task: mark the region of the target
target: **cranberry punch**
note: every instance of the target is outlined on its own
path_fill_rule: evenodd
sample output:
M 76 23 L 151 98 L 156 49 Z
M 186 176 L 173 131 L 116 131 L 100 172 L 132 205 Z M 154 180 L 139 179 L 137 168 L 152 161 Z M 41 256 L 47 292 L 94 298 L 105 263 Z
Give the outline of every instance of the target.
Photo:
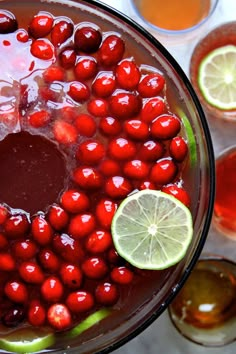
M 61 351 L 87 353 L 111 350 L 131 338 L 161 313 L 172 299 L 198 257 L 208 230 L 212 209 L 214 182 L 213 157 L 210 138 L 202 110 L 188 81 L 177 64 L 159 43 L 143 30 L 115 12 L 94 2 L 70 1 L 68 6 L 59 1 L 49 2 L 33 1 L 14 2 L 4 0 L 1 4 L 0 43 L 1 63 L 4 68 L 0 76 L 1 90 L 0 115 L 0 157 L 2 173 L 0 179 L 0 300 L 0 349 L 9 352 Z M 130 209 L 128 227 L 129 231 L 149 213 L 151 204 L 158 215 L 160 200 L 187 219 L 188 230 L 193 225 L 193 235 L 189 233 L 180 251 L 174 250 L 175 258 L 145 257 L 146 252 L 140 253 L 133 263 L 126 246 L 120 238 L 124 215 L 122 211 L 134 203 L 145 203 L 145 212 L 131 220 L 134 207 Z M 155 223 L 146 228 L 156 237 Z M 174 252 L 165 241 L 165 254 Z M 167 227 L 173 231 L 175 224 Z

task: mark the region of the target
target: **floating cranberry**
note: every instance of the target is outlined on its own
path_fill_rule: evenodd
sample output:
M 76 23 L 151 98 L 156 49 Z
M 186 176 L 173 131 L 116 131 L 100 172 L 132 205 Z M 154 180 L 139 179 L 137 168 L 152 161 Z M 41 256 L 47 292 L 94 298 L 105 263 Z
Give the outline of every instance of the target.
M 166 186 L 164 186 L 162 187 L 162 191 L 168 194 L 172 195 L 188 207 L 190 207 L 190 197 L 186 190 L 182 187 L 179 186 L 175 184 L 170 184 Z
M 19 267 L 19 272 L 20 276 L 26 283 L 33 284 L 40 284 L 42 283 L 44 279 L 44 275 L 39 265 L 36 263 L 32 261 L 26 261 L 22 263 L 21 263 Z
M 78 289 L 81 285 L 83 276 L 82 273 L 81 269 L 77 266 L 72 264 L 63 264 L 60 269 L 60 276 L 62 281 L 65 286 L 71 289 Z
M 117 205 L 114 201 L 107 199 L 103 199 L 97 203 L 96 210 L 96 216 L 102 228 L 108 230 L 110 229 L 112 220 L 115 213 L 117 209 Z
M 65 48 L 61 53 L 60 51 L 59 57 L 60 65 L 65 69 L 69 69 L 74 67 L 76 60 L 76 53 L 74 49 L 75 48 L 73 48 L 67 47 L 69 48 Z
M 41 37 L 45 37 L 46 36 L 51 32 L 53 24 L 53 18 L 51 14 L 46 12 L 41 12 L 41 11 L 36 15 L 35 15 L 29 25 L 29 32 L 32 37 L 36 39 Z
M 57 66 L 51 66 L 45 70 L 43 74 L 43 77 L 46 83 L 52 83 L 54 81 L 63 81 L 65 78 L 65 72 L 61 67 Z
M 117 66 L 115 71 L 116 77 L 117 82 L 120 87 L 127 90 L 134 90 L 137 86 L 139 82 L 140 78 L 141 75 L 138 67 L 133 60 L 125 59 L 124 58 Z
M 163 185 L 172 182 L 175 177 L 177 173 L 177 167 L 171 158 L 164 158 L 159 160 L 152 166 L 150 177 L 151 181 L 159 185 Z
M 36 57 L 43 60 L 49 60 L 53 59 L 55 54 L 55 50 L 51 42 L 47 39 L 37 39 L 33 41 L 31 45 L 31 54 Z
M 176 136 L 179 132 L 181 128 L 181 126 L 179 118 L 173 115 L 167 114 L 163 114 L 155 119 L 152 123 L 151 128 L 151 133 L 154 138 L 161 139 L 170 139 Z
M 78 133 L 75 127 L 71 124 L 67 122 L 60 120 L 59 120 L 54 123 L 53 128 L 54 137 L 59 143 L 69 145 L 67 144 L 72 144 L 76 142 L 78 137 Z
M 26 302 L 28 298 L 28 292 L 26 286 L 22 283 L 18 281 L 10 281 L 8 282 L 7 282 L 4 288 L 5 295 L 12 301 L 16 303 L 26 303 Z
M 80 103 L 85 101 L 89 98 L 90 94 L 90 91 L 87 85 L 83 83 L 78 81 L 73 81 L 75 82 L 71 82 L 69 86 L 68 95 L 75 101 Z
M 53 235 L 53 231 L 52 228 L 45 218 L 41 215 L 39 215 L 35 217 L 32 222 L 32 228 L 31 226 L 32 235 L 35 241 L 39 244 L 44 246 L 50 243 L 52 239 Z
M 41 293 L 44 300 L 50 302 L 57 302 L 62 298 L 64 290 L 64 288 L 59 278 L 55 276 L 49 276 L 48 278 L 43 281 L 41 288 Z
M 94 119 L 94 118 L 87 114 L 80 114 L 76 117 L 75 121 L 75 125 L 77 129 L 79 134 L 84 136 L 87 137 L 92 137 L 96 132 L 96 123 Z
M 148 125 L 144 122 L 140 120 L 136 119 L 131 119 L 133 120 L 129 120 L 125 121 L 124 125 L 124 129 L 126 133 L 127 133 L 129 137 L 135 140 L 141 140 L 139 141 L 146 140 L 148 137 L 149 133 L 149 129 Z
M 88 112 L 92 115 L 96 117 L 102 117 L 107 116 L 109 112 L 109 108 L 108 103 L 105 99 L 100 98 L 96 98 L 89 101 L 87 105 Z
M 122 119 L 127 119 L 132 118 L 137 115 L 140 111 L 142 106 L 142 103 L 140 97 L 135 93 L 118 90 L 118 91 L 113 92 L 115 93 L 110 97 L 109 104 L 111 113 L 116 117 Z
M 79 187 L 90 190 L 91 189 L 97 189 L 101 187 L 103 182 L 102 176 L 101 175 L 99 171 L 92 167 L 85 167 L 81 166 L 81 167 L 76 168 L 73 173 L 73 177 L 74 181 L 78 184 Z
M 107 159 L 102 161 L 99 167 L 100 170 L 104 176 L 110 176 L 119 175 L 121 173 L 121 169 L 120 164 L 115 161 L 112 159 Z
M 68 228 L 68 233 L 75 239 L 79 239 L 84 237 L 91 233 L 94 229 L 95 227 L 95 219 L 92 213 L 85 213 L 83 214 L 79 214 L 73 217 L 70 222 Z
M 83 81 L 94 78 L 97 72 L 97 63 L 95 58 L 89 57 L 81 57 L 77 62 L 74 68 L 74 71 L 76 79 L 80 81 Z
M 108 36 L 107 36 L 102 43 L 99 49 L 98 54 L 98 59 L 100 64 L 105 66 L 108 67 L 115 65 L 122 59 L 125 49 L 125 45 L 123 39 L 117 35 L 113 34 Z
M 129 160 L 135 157 L 136 151 L 136 147 L 134 143 L 130 140 L 123 138 L 118 138 L 111 140 L 108 147 L 108 151 L 111 157 L 112 157 L 120 161 L 125 160 Z
M 65 261 L 72 262 L 79 262 L 84 256 L 84 252 L 79 242 L 71 237 L 67 234 L 64 233 L 60 235 L 56 235 L 53 239 L 53 247 L 54 251 L 62 257 Z
M 58 117 L 64 119 L 62 120 L 66 121 L 70 123 L 73 123 L 77 115 L 77 108 L 73 106 L 68 105 L 66 105 L 62 107 L 58 113 Z
M 104 146 L 100 141 L 96 140 L 88 140 L 83 142 L 79 145 L 79 146 L 76 152 L 76 158 L 81 162 L 84 164 L 92 165 L 97 164 L 101 161 L 105 154 L 105 150 Z
M 16 265 L 15 261 L 11 254 L 4 252 L 0 252 L 0 271 L 4 271 L 9 272 L 13 271 L 15 269 Z
M 56 230 L 61 230 L 65 228 L 68 223 L 69 219 L 68 213 L 60 206 L 56 204 L 53 204 L 50 208 L 48 214 L 48 220 L 52 227 Z
M 132 160 L 125 163 L 124 168 L 124 173 L 128 178 L 140 180 L 144 179 L 148 176 L 149 172 L 149 167 L 147 163 L 140 160 L 134 159 L 136 160 Z
M 16 37 L 19 42 L 25 43 L 29 40 L 29 36 L 28 32 L 23 29 L 21 29 L 17 31 Z
M 114 73 L 111 71 L 100 71 L 94 80 L 92 84 L 92 91 L 96 96 L 101 97 L 103 98 L 108 97 L 112 94 L 115 89 L 116 85 L 116 82 Z
M 108 269 L 107 265 L 103 259 L 104 258 L 98 257 L 93 257 L 89 258 L 82 263 L 82 269 L 86 277 L 93 279 L 100 279 L 104 278 L 107 273 L 108 273 Z
M 121 176 L 113 176 L 109 178 L 108 178 L 105 184 L 105 190 L 108 196 L 112 198 L 119 199 L 125 198 L 132 190 L 132 186 L 128 179 L 125 178 Z
M 36 254 L 38 250 L 36 243 L 32 240 L 31 239 L 27 239 L 25 240 L 18 241 L 14 244 L 13 248 L 14 254 L 16 258 L 16 259 L 27 260 L 28 260 L 34 257 Z
M 102 230 L 99 230 L 92 232 L 88 237 L 86 241 L 86 248 L 89 252 L 94 254 L 98 253 L 102 253 L 108 250 L 112 245 L 112 237 L 110 232 Z
M 151 73 L 153 74 L 148 74 L 143 77 L 139 83 L 138 87 L 138 91 L 141 96 L 145 98 L 150 98 L 156 96 L 161 92 L 164 87 L 165 83 L 165 79 L 164 76 L 158 73 Z
M 159 159 L 164 156 L 165 150 L 164 146 L 161 142 L 150 140 L 148 141 L 147 141 L 142 145 L 141 146 L 139 152 L 139 156 L 142 160 L 147 161 L 155 161 Z
M 1 9 L 0 12 L 0 34 L 4 34 L 11 33 L 17 30 L 18 26 L 17 21 L 14 15 L 14 14 L 9 11 Z
M 60 266 L 60 262 L 58 257 L 51 249 L 47 249 L 47 248 L 41 250 L 38 255 L 38 260 L 43 269 L 47 271 L 47 272 L 54 273 L 58 271 Z
M 28 319 L 29 323 L 33 326 L 42 326 L 45 324 L 46 316 L 46 311 L 43 305 L 39 301 L 35 300 L 30 303 L 28 311 Z
M 85 53 L 93 53 L 97 51 L 100 45 L 102 40 L 102 36 L 100 31 L 99 28 L 95 28 L 92 24 L 91 26 L 84 26 L 79 28 L 75 31 L 74 40 L 75 45 L 77 49 Z
M 28 117 L 28 121 L 31 126 L 35 128 L 38 128 L 46 126 L 49 123 L 51 118 L 51 114 L 47 111 L 45 110 L 40 110 L 42 111 L 38 111 L 31 113 Z
M 95 291 L 95 295 L 97 302 L 103 305 L 109 306 L 113 305 L 118 301 L 119 297 L 119 293 L 118 289 L 116 285 L 108 282 L 106 282 L 98 285 Z
M 4 224 L 9 214 L 8 210 L 5 206 L 0 204 L 0 225 Z
M 74 313 L 78 313 L 88 311 L 92 309 L 94 305 L 94 299 L 92 295 L 92 294 L 87 291 L 83 291 L 81 290 L 79 291 L 70 293 L 67 298 L 66 300 L 66 304 L 71 312 Z
M 74 27 L 73 23 L 67 18 L 63 18 L 63 20 L 57 20 L 52 29 L 51 34 L 51 40 L 53 44 L 53 45 L 58 47 L 62 44 L 68 39 L 72 36 Z
M 0 250 L 4 250 L 4 249 L 8 248 L 9 243 L 8 240 L 4 234 L 0 233 Z
M 169 148 L 170 154 L 172 158 L 178 162 L 182 162 L 185 158 L 188 152 L 188 148 L 187 144 L 183 138 L 179 136 L 172 138 Z
M 17 327 L 18 325 L 24 321 L 25 317 L 25 312 L 23 308 L 19 307 L 14 307 L 6 311 L 1 319 L 2 322 L 4 326 L 11 328 Z
M 24 214 L 20 214 L 16 215 L 8 216 L 10 217 L 6 220 L 4 225 L 5 231 L 7 235 L 8 236 L 12 238 L 18 238 L 26 235 L 29 229 L 30 224 L 26 215 Z
M 85 211 L 89 208 L 90 202 L 88 197 L 85 193 L 72 189 L 65 191 L 61 196 L 60 202 L 65 209 L 67 211 L 71 213 L 80 213 Z
M 132 271 L 128 268 L 124 266 L 119 266 L 121 267 L 116 267 L 112 269 L 111 274 L 111 279 L 116 283 L 124 285 L 130 284 L 132 282 L 134 275 Z
M 123 262 L 123 260 L 119 255 L 115 248 L 111 248 L 108 252 L 108 259 L 109 263 L 113 265 L 117 265 Z
M 151 123 L 155 118 L 162 114 L 163 114 L 166 109 L 165 103 L 163 98 L 161 97 L 155 97 L 147 100 L 144 104 L 141 110 L 140 115 L 141 120 L 147 123 Z
M 69 309 L 63 304 L 54 304 L 50 306 L 47 313 L 47 319 L 50 325 L 57 330 L 61 331 L 66 329 L 70 327 L 72 323 L 72 318 Z
M 107 135 L 108 136 L 113 136 L 117 135 L 121 132 L 122 128 L 121 124 L 119 120 L 109 116 L 107 117 L 102 117 L 100 120 L 99 124 L 99 128 L 103 134 Z

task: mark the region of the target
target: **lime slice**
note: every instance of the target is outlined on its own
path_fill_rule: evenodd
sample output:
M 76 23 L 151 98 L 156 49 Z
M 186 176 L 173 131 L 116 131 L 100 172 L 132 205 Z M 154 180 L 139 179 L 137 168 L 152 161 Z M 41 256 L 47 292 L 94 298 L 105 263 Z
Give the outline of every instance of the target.
M 45 330 L 26 328 L 22 328 L 8 334 L 3 337 L 5 338 L 0 338 L 0 349 L 8 351 L 14 353 L 34 353 L 45 349 L 49 347 L 54 344 L 55 338 L 53 334 Z
M 236 109 L 236 46 L 232 45 L 225 45 L 227 46 L 220 47 L 212 51 L 204 58 L 200 64 L 199 69 L 199 74 L 198 78 L 199 86 L 201 90 L 204 97 L 209 104 L 222 110 L 229 110 Z
M 181 260 L 185 255 L 192 238 L 193 230 L 191 213 L 188 208 L 174 197 L 163 192 L 152 190 L 142 190 L 127 197 L 120 205 L 113 218 L 112 225 L 112 233 L 114 244 L 118 253 L 128 262 L 138 268 L 155 270 L 168 268 Z
M 79 335 L 94 325 L 98 323 L 109 315 L 110 315 L 111 311 L 108 309 L 101 309 L 90 315 L 66 334 L 66 336 L 73 337 L 75 337 Z

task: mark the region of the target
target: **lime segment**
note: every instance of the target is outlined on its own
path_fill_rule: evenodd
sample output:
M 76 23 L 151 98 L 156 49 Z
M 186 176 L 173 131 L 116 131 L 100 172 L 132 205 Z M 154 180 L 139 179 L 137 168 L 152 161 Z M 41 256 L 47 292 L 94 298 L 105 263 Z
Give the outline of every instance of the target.
M 30 328 L 23 328 L 13 332 L 12 332 L 0 339 L 0 348 L 9 352 L 16 353 L 34 353 L 46 349 L 54 344 L 55 338 L 53 334 L 49 333 L 45 330 L 36 329 L 34 330 Z
M 181 260 L 185 255 L 192 238 L 193 230 L 191 213 L 188 208 L 174 197 L 160 191 L 150 190 L 142 190 L 129 196 L 121 203 L 114 216 L 112 223 L 112 234 L 115 247 L 120 256 L 136 267 L 143 269 L 148 269 L 155 270 L 168 268 Z
M 199 73 L 198 80 L 200 89 L 204 97 L 208 103 L 222 110 L 229 110 L 236 109 L 236 46 L 232 45 L 225 45 L 227 46 L 220 47 L 212 51 L 204 58 L 200 64 L 199 69 Z

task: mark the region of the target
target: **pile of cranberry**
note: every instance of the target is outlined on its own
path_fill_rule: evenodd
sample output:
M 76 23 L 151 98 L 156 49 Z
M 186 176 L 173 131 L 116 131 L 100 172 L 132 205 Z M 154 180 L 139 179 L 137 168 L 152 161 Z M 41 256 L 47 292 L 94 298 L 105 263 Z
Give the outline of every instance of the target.
M 174 195 L 189 207 L 189 197 L 184 188 L 181 174 L 188 152 L 186 141 L 180 134 L 182 126 L 180 118 L 171 112 L 165 95 L 166 83 L 164 75 L 158 70 L 142 64 L 137 64 L 133 56 L 126 56 L 126 44 L 120 34 L 115 32 L 104 32 L 94 23 L 83 22 L 75 24 L 67 17 L 56 17 L 46 12 L 40 12 L 34 16 L 26 29 L 19 29 L 15 15 L 5 10 L 0 10 L 0 39 L 5 47 L 10 46 L 12 38 L 29 49 L 31 67 L 26 68 L 33 76 L 37 70 L 37 88 L 34 80 L 24 80 L 20 88 L 20 98 L 17 109 L 20 128 L 34 134 L 40 134 L 56 143 L 72 163 L 68 184 L 53 204 L 33 215 L 22 210 L 17 212 L 1 200 L 0 210 L 0 326 L 16 327 L 27 321 L 32 326 L 50 325 L 56 330 L 63 330 L 74 326 L 84 314 L 90 313 L 101 307 L 114 305 L 119 302 L 120 289 L 133 283 L 137 270 L 125 262 L 114 249 L 111 233 L 112 218 L 122 200 L 135 190 L 158 189 Z M 32 96 L 32 89 L 37 94 Z

